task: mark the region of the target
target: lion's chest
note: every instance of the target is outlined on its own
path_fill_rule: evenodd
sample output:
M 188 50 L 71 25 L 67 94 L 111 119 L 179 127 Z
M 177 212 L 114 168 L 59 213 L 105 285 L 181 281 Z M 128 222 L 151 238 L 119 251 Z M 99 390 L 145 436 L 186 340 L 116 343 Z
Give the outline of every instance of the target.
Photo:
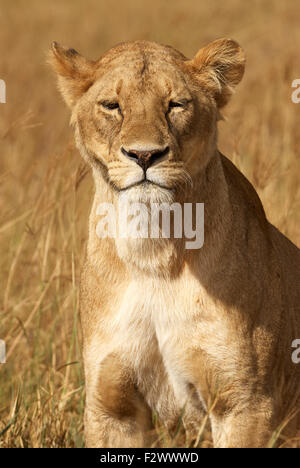
M 137 375 L 141 390 L 151 407 L 161 413 L 162 408 L 168 407 L 171 413 L 178 412 L 183 407 L 190 396 L 191 388 L 194 384 L 193 367 L 195 356 L 195 350 L 199 350 L 197 367 L 201 369 L 201 347 L 205 347 L 209 340 L 209 329 L 205 332 L 207 322 L 196 299 L 199 291 L 199 285 L 191 280 L 188 284 L 184 281 L 169 283 L 161 281 L 149 283 L 133 282 L 129 285 L 124 295 L 114 318 L 115 345 L 122 349 L 122 354 L 134 368 Z M 211 329 L 211 340 L 215 333 Z M 173 417 L 168 414 L 166 417 Z

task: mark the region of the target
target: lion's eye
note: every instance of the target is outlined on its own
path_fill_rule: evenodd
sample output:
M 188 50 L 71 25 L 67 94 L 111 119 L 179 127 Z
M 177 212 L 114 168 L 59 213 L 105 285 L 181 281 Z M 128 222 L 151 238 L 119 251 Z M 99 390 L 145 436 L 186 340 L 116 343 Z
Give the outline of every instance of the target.
M 169 103 L 168 112 L 169 112 L 174 108 L 184 108 L 187 103 L 187 101 L 185 100 L 183 101 L 170 101 Z
M 99 103 L 101 104 L 101 106 L 108 110 L 113 110 L 117 109 L 119 110 L 120 108 L 118 103 L 117 102 L 113 102 L 103 101 Z
M 169 109 L 177 107 L 183 107 L 183 104 L 179 102 L 170 101 L 169 105 Z

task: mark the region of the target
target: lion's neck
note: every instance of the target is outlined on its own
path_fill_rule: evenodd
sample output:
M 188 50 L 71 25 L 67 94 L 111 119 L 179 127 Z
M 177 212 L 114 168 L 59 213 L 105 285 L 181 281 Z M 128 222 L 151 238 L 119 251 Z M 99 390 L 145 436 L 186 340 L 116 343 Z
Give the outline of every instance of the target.
M 206 264 L 208 269 L 212 266 L 218 257 L 218 252 L 222 245 L 222 241 L 229 229 L 231 220 L 231 211 L 228 196 L 228 190 L 219 154 L 216 153 L 203 172 L 194 179 L 192 189 L 175 197 L 172 203 L 177 203 L 182 206 L 187 203 L 194 204 L 204 203 L 204 245 L 199 249 L 185 250 L 187 238 L 158 238 L 138 238 L 130 237 L 122 238 L 118 233 L 112 243 L 116 254 L 129 269 L 136 270 L 147 275 L 155 275 L 172 276 L 181 271 L 186 261 L 191 262 L 200 260 Z M 99 219 L 99 210 L 97 215 L 99 204 L 108 203 L 114 208 L 118 220 L 118 213 L 120 209 L 120 196 L 103 181 L 101 174 L 94 174 L 96 188 L 95 197 L 90 219 L 90 241 L 93 245 L 100 244 L 100 240 L 97 234 L 97 219 Z

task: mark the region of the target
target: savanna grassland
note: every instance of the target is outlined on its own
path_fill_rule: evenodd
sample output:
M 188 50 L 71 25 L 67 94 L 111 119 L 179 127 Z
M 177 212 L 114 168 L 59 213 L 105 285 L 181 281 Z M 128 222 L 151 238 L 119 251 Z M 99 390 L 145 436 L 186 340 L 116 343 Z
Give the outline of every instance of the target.
M 291 103 L 292 81 L 300 76 L 300 0 L 227 0 L 223 2 L 215 0 L 150 0 L 71 0 L 0 0 L 0 76 L 7 84 L 7 104 L 0 104 L 0 338 L 7 344 L 7 364 L 0 364 L 0 447 L 80 447 L 84 445 L 83 431 L 84 385 L 80 343 L 78 283 L 87 235 L 87 218 L 93 190 L 91 176 L 74 146 L 72 134 L 68 124 L 69 114 L 56 90 L 55 79 L 46 62 L 46 54 L 53 40 L 71 46 L 94 60 L 116 43 L 127 40 L 146 39 L 173 45 L 190 58 L 209 41 L 225 36 L 238 40 L 246 50 L 248 63 L 245 77 L 225 113 L 226 120 L 220 123 L 220 149 L 231 158 L 253 183 L 262 199 L 268 218 L 300 247 L 300 104 Z M 158 446 L 183 446 L 189 443 L 180 429 L 173 440 L 156 420 Z M 199 431 L 198 446 L 212 446 L 204 421 Z M 282 439 L 280 445 L 294 447 L 298 441 L 286 441 Z

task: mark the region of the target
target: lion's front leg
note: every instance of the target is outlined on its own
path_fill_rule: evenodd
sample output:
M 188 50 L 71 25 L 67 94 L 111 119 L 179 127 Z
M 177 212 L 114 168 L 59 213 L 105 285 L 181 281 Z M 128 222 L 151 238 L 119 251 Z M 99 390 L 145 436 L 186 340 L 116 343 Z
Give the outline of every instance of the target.
M 93 448 L 127 448 L 146 447 L 151 443 L 149 435 L 151 428 L 151 412 L 135 385 L 133 376 L 130 369 L 125 365 L 117 354 L 111 354 L 99 364 L 95 366 L 94 362 L 85 361 L 86 381 L 86 395 L 85 428 L 86 446 Z
M 273 414 L 269 400 L 267 399 L 258 403 L 254 402 L 248 406 L 237 407 L 221 415 L 211 414 L 211 422 L 214 445 L 215 448 L 267 448 L 275 429 Z

